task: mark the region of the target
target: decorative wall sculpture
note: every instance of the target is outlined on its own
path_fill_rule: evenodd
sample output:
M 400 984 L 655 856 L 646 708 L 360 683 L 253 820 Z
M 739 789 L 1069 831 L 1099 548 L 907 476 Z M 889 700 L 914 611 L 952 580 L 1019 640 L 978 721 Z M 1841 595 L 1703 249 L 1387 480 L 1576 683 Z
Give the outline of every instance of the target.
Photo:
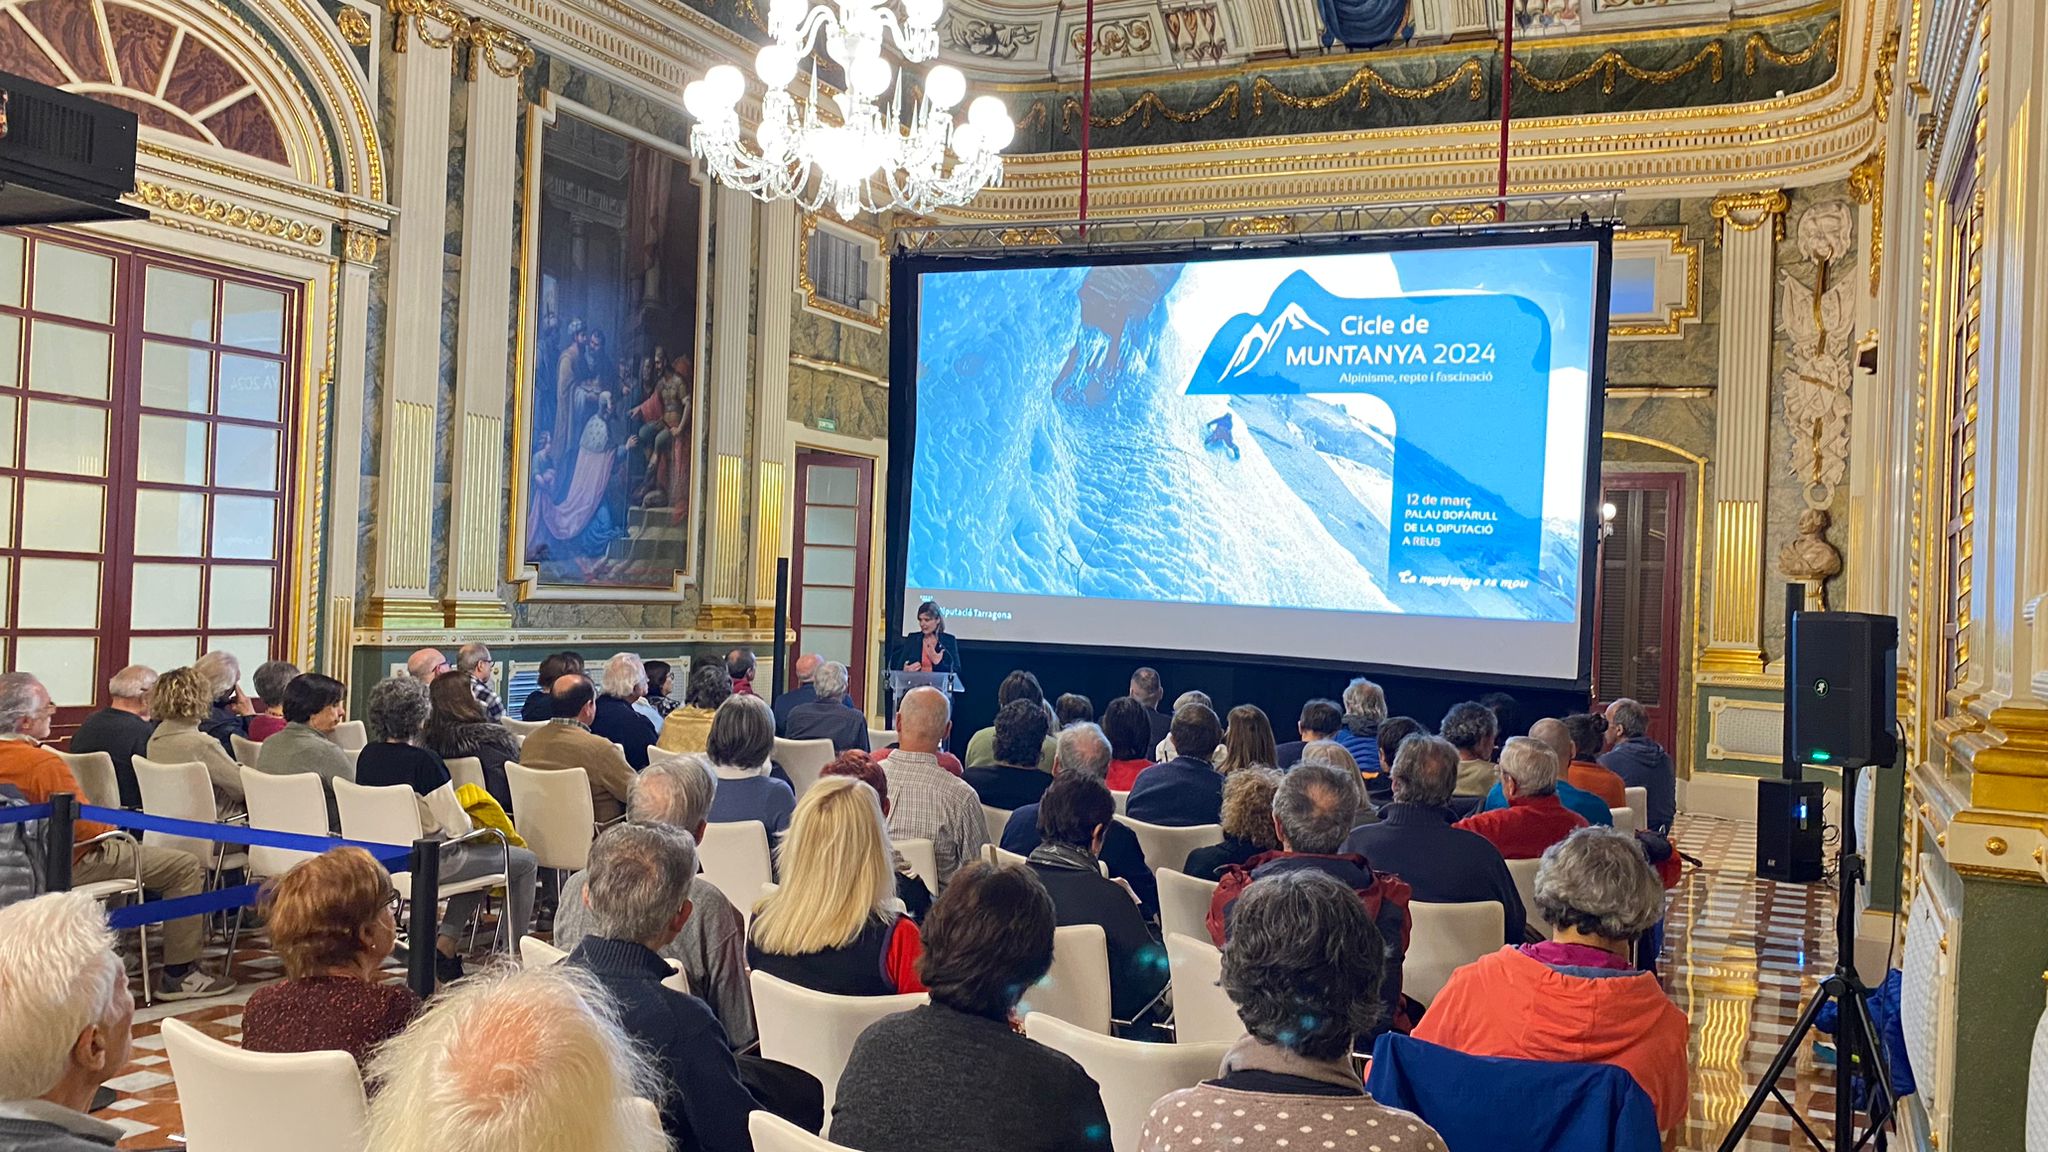
M 1785 269 L 1780 270 L 1777 324 L 1788 338 L 1787 363 L 1781 375 L 1786 417 L 1791 430 L 1789 468 L 1802 484 L 1802 496 L 1810 509 L 1823 510 L 1831 504 L 1835 487 L 1843 481 L 1848 457 L 1855 295 L 1853 278 L 1839 273 L 1834 263 L 1852 250 L 1855 232 L 1854 209 L 1847 200 L 1836 199 L 1817 204 L 1800 216 L 1792 237 L 1797 252 L 1813 267 L 1809 284 Z

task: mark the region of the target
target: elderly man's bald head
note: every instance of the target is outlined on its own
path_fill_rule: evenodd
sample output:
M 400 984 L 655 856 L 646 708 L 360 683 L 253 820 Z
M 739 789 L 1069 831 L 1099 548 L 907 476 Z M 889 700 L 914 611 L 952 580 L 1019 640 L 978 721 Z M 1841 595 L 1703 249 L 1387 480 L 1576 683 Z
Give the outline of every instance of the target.
M 950 729 L 950 702 L 945 694 L 929 686 L 915 688 L 904 696 L 897 713 L 898 744 L 903 750 L 918 752 L 936 752 Z
M 823 661 L 821 656 L 816 653 L 806 653 L 799 656 L 794 663 L 794 669 L 798 683 L 809 683 L 813 678 L 817 670 Z
M 1575 757 L 1576 747 L 1569 730 L 1562 720 L 1547 717 L 1537 721 L 1529 731 L 1530 737 L 1542 742 L 1552 750 L 1560 766 L 1570 764 Z

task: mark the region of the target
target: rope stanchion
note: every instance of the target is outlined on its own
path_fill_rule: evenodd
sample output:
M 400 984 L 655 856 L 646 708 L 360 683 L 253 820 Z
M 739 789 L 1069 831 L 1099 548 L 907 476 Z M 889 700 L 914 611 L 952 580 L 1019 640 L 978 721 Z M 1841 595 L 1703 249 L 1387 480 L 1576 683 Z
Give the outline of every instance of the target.
M 0 808 L 0 826 L 4 826 L 36 820 L 48 819 L 52 814 L 52 804 L 47 803 Z
M 417 839 L 412 843 L 410 867 L 411 891 L 411 918 L 408 941 L 408 985 L 424 1002 L 435 991 L 438 931 L 434 920 L 439 898 L 440 841 Z M 429 926 L 423 937 L 420 926 L 422 912 L 429 917 Z
M 48 891 L 69 891 L 72 886 L 74 829 L 79 807 L 73 794 L 66 792 L 51 793 L 50 802 L 51 815 L 45 830 L 45 883 Z

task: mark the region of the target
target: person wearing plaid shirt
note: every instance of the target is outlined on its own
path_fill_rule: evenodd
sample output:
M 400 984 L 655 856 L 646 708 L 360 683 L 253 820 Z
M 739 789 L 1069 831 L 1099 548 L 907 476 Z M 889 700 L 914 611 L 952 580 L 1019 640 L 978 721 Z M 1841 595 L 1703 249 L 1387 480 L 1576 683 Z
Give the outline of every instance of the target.
M 505 708 L 490 686 L 494 666 L 490 651 L 485 644 L 473 642 L 462 645 L 458 651 L 455 669 L 459 674 L 469 677 L 472 691 L 478 704 L 485 712 L 492 723 L 501 722 L 505 715 Z
M 902 700 L 896 718 L 898 745 L 883 763 L 887 775 L 891 800 L 887 826 L 893 839 L 926 838 L 934 843 L 940 890 L 958 868 L 977 859 L 988 840 L 987 821 L 974 788 L 939 766 L 936 753 L 950 730 L 947 695 L 928 686 L 912 690 Z

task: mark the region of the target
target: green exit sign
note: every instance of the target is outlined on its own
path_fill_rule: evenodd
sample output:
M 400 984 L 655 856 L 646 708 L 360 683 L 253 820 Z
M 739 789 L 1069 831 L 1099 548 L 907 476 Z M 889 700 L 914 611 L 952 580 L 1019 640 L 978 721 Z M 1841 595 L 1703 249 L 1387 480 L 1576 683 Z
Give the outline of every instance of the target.
M 836 419 L 828 417 L 818 417 L 815 421 L 815 425 L 818 430 L 830 432 L 836 431 L 837 424 Z

